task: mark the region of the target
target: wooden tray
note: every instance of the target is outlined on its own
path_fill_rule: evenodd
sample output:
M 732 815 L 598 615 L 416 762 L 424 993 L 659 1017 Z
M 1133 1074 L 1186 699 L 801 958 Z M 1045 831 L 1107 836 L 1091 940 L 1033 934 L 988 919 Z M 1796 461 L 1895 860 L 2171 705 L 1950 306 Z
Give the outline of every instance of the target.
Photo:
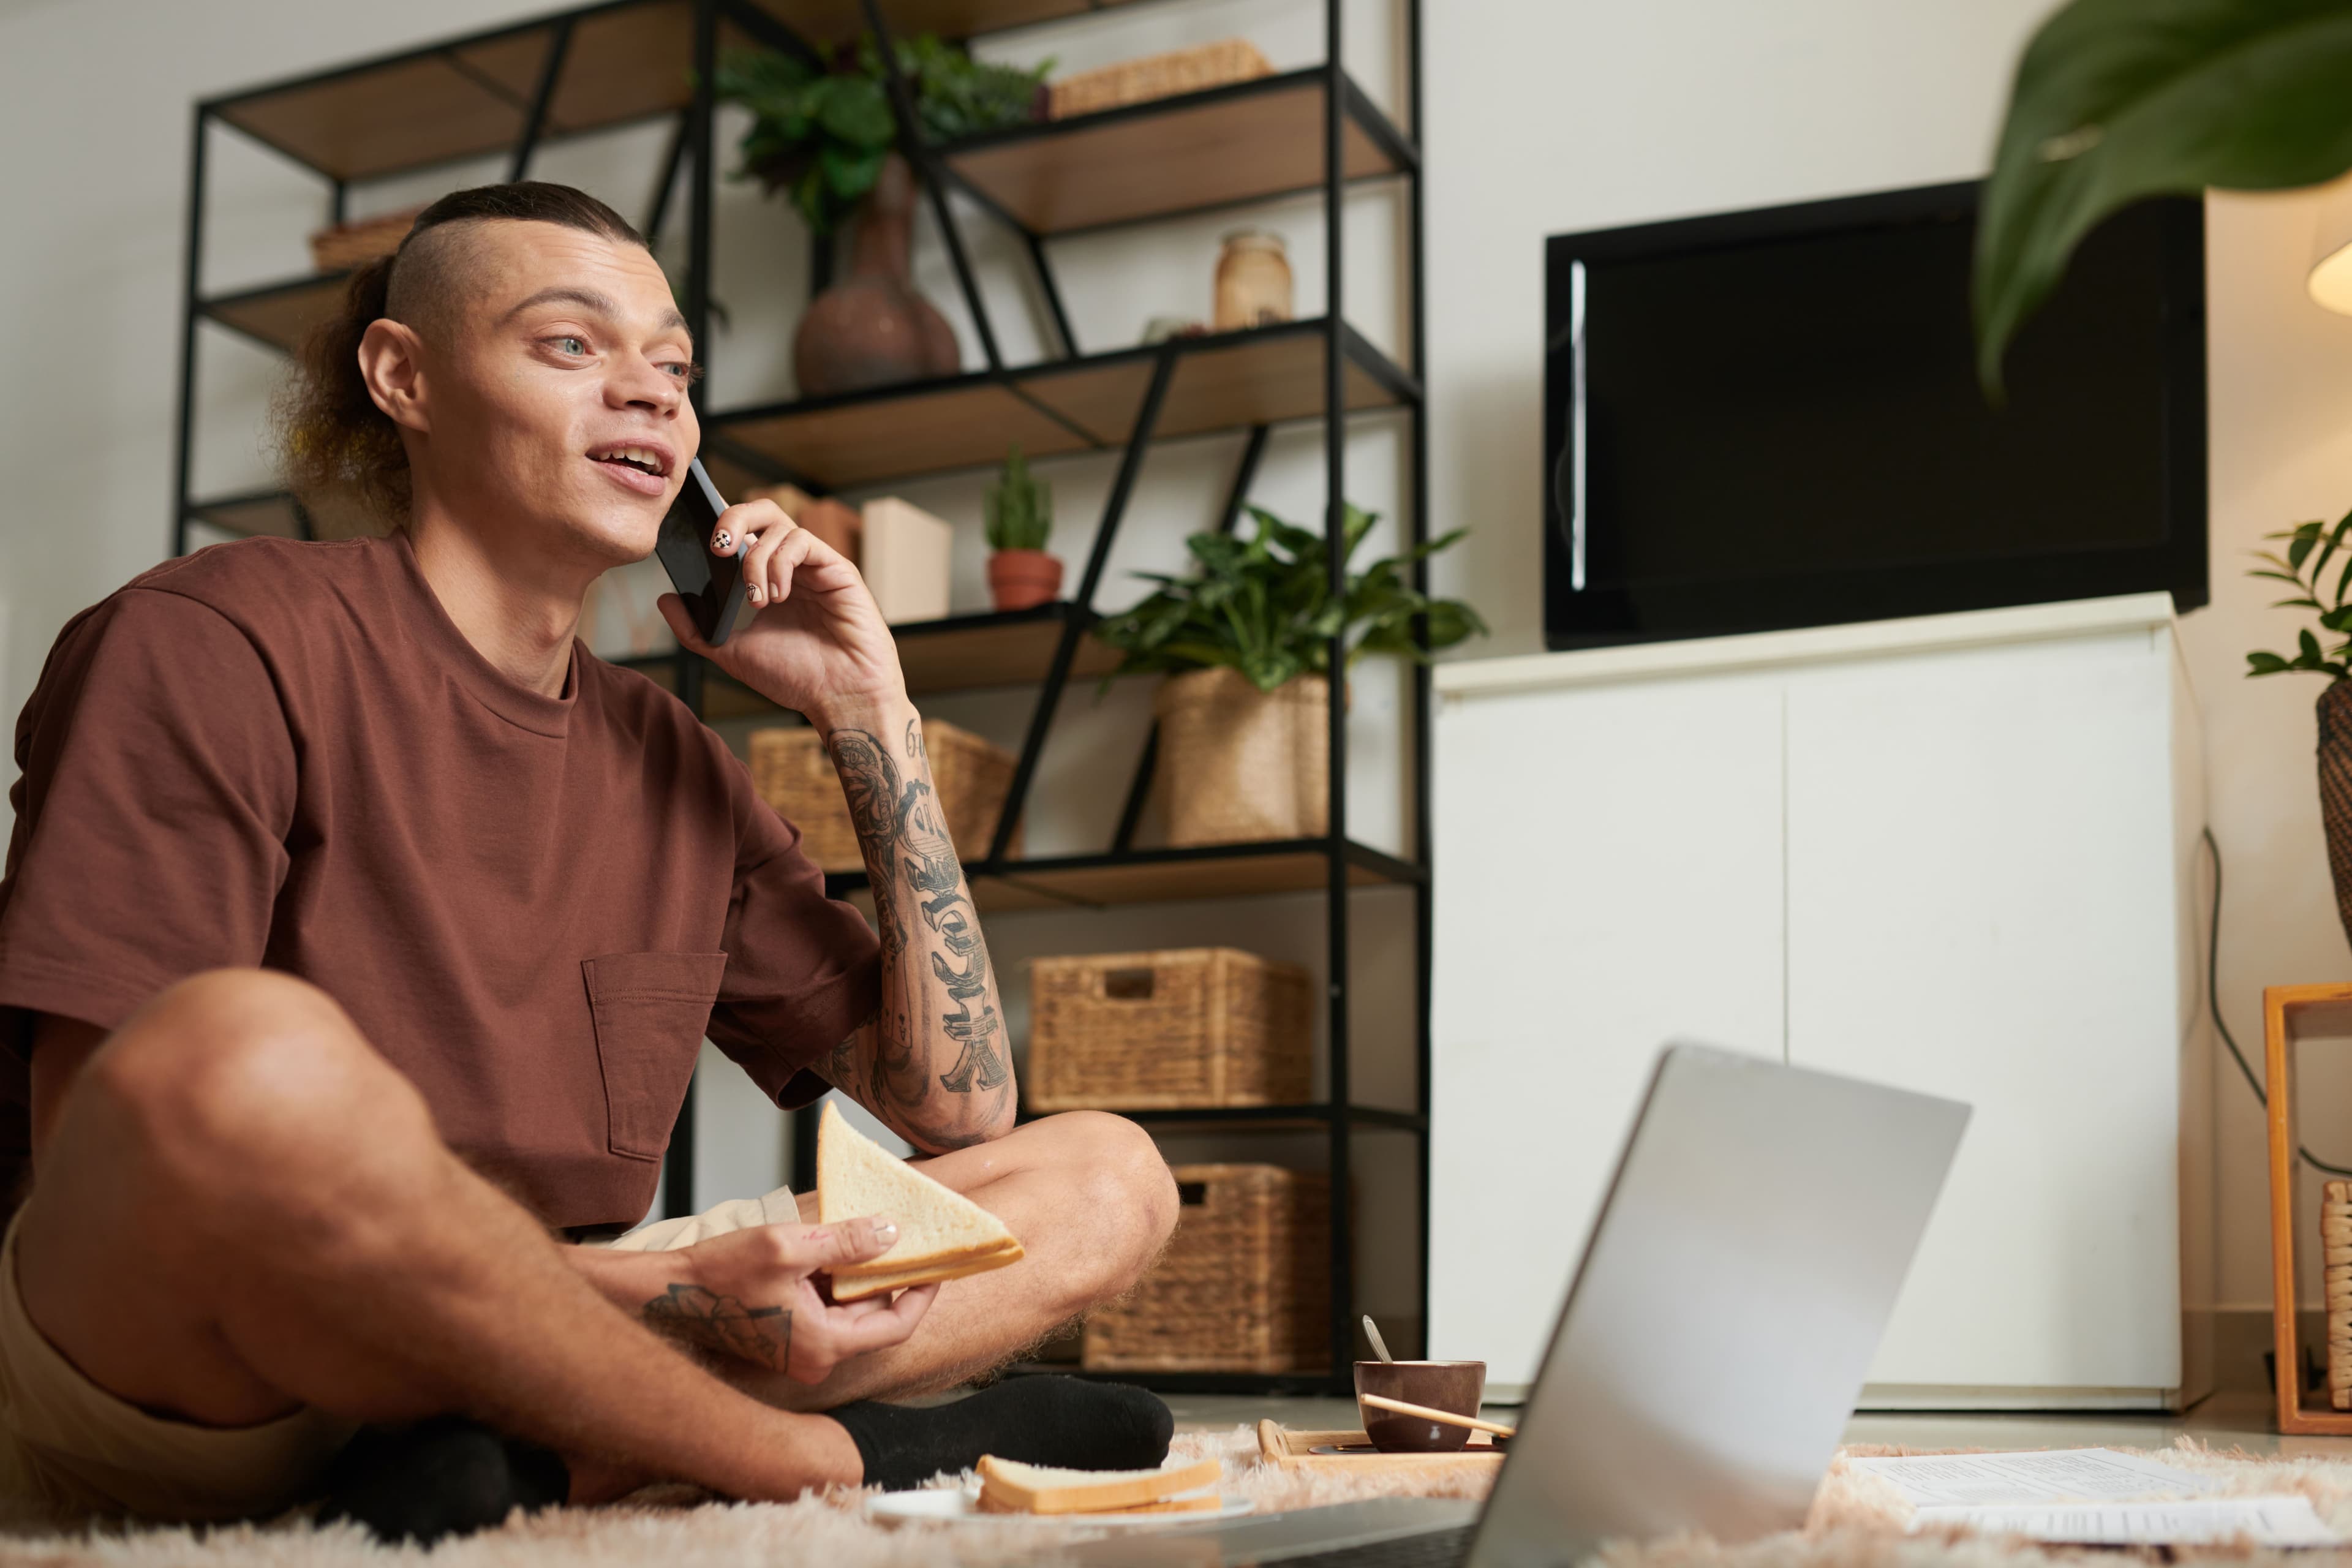
M 1291 1431 L 1269 1418 L 1260 1420 L 1257 1430 L 1262 1459 L 1270 1464 L 1304 1469 L 1377 1474 L 1427 1473 L 1432 1468 L 1445 1469 L 1459 1468 L 1490 1471 L 1499 1469 L 1504 1455 L 1484 1433 L 1473 1433 L 1466 1449 L 1450 1453 L 1332 1455 L 1311 1452 L 1318 1447 L 1369 1444 L 1363 1431 Z

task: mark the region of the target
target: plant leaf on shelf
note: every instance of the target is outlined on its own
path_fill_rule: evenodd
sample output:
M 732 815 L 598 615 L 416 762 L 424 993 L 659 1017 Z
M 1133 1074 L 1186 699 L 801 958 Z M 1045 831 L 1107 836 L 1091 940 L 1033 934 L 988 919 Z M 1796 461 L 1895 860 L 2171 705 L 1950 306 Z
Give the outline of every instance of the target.
M 2144 196 L 2205 189 L 2268 190 L 2315 184 L 2352 168 L 2352 115 L 2344 112 L 2344 83 L 2352 78 L 2352 0 L 2073 0 L 2043 24 L 2021 55 L 1979 218 L 1974 281 L 1979 378 L 1990 395 L 1999 395 L 2003 352 L 2023 321 L 2053 289 L 2075 246 L 2104 218 Z

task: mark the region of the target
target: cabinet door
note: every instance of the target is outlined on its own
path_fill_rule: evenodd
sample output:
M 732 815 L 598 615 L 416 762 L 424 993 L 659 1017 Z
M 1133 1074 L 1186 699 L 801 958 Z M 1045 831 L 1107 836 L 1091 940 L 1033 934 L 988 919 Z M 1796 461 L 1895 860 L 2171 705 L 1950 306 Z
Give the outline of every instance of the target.
M 1487 1360 L 1491 1387 L 1530 1381 L 1658 1047 L 1675 1037 L 1781 1055 L 1781 709 L 1775 685 L 1742 677 L 1450 698 L 1441 703 L 1434 734 L 1435 921 L 1430 1353 Z
M 1789 1048 L 1793 1061 L 1964 1100 L 1976 1110 L 1871 1375 L 1874 1386 L 2158 1390 L 2179 1384 L 2176 1159 L 2178 1030 L 2166 651 L 2142 634 L 1802 672 L 1790 678 L 1789 711 Z

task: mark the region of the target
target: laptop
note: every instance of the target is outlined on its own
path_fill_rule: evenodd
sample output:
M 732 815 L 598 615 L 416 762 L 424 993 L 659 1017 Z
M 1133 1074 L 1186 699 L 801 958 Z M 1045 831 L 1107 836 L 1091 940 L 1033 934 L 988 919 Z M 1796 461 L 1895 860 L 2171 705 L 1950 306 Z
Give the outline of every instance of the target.
M 1072 1548 L 1065 1559 L 1097 1568 L 1224 1568 L 1278 1563 L 1310 1568 L 1561 1568 L 1609 1538 L 1650 1538 L 1688 1528 L 1731 1542 L 1800 1525 L 1844 1429 L 1970 1112 L 1960 1103 L 1696 1045 L 1672 1045 L 1661 1053 L 1487 1503 L 1415 1499 L 1378 1500 L 1121 1537 Z

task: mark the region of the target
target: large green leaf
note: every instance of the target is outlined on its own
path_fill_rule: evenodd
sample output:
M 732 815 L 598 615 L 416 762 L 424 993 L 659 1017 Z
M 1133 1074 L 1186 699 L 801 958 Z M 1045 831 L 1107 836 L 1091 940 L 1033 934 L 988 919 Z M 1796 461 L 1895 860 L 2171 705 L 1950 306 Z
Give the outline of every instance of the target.
M 2352 0 L 2073 0 L 2045 23 L 2021 58 L 1979 223 L 1974 285 L 1980 380 L 1997 397 L 2004 351 L 2021 325 L 2054 288 L 2074 247 L 2104 218 L 2143 196 L 2206 189 L 2275 189 L 2315 184 L 2352 166 Z

